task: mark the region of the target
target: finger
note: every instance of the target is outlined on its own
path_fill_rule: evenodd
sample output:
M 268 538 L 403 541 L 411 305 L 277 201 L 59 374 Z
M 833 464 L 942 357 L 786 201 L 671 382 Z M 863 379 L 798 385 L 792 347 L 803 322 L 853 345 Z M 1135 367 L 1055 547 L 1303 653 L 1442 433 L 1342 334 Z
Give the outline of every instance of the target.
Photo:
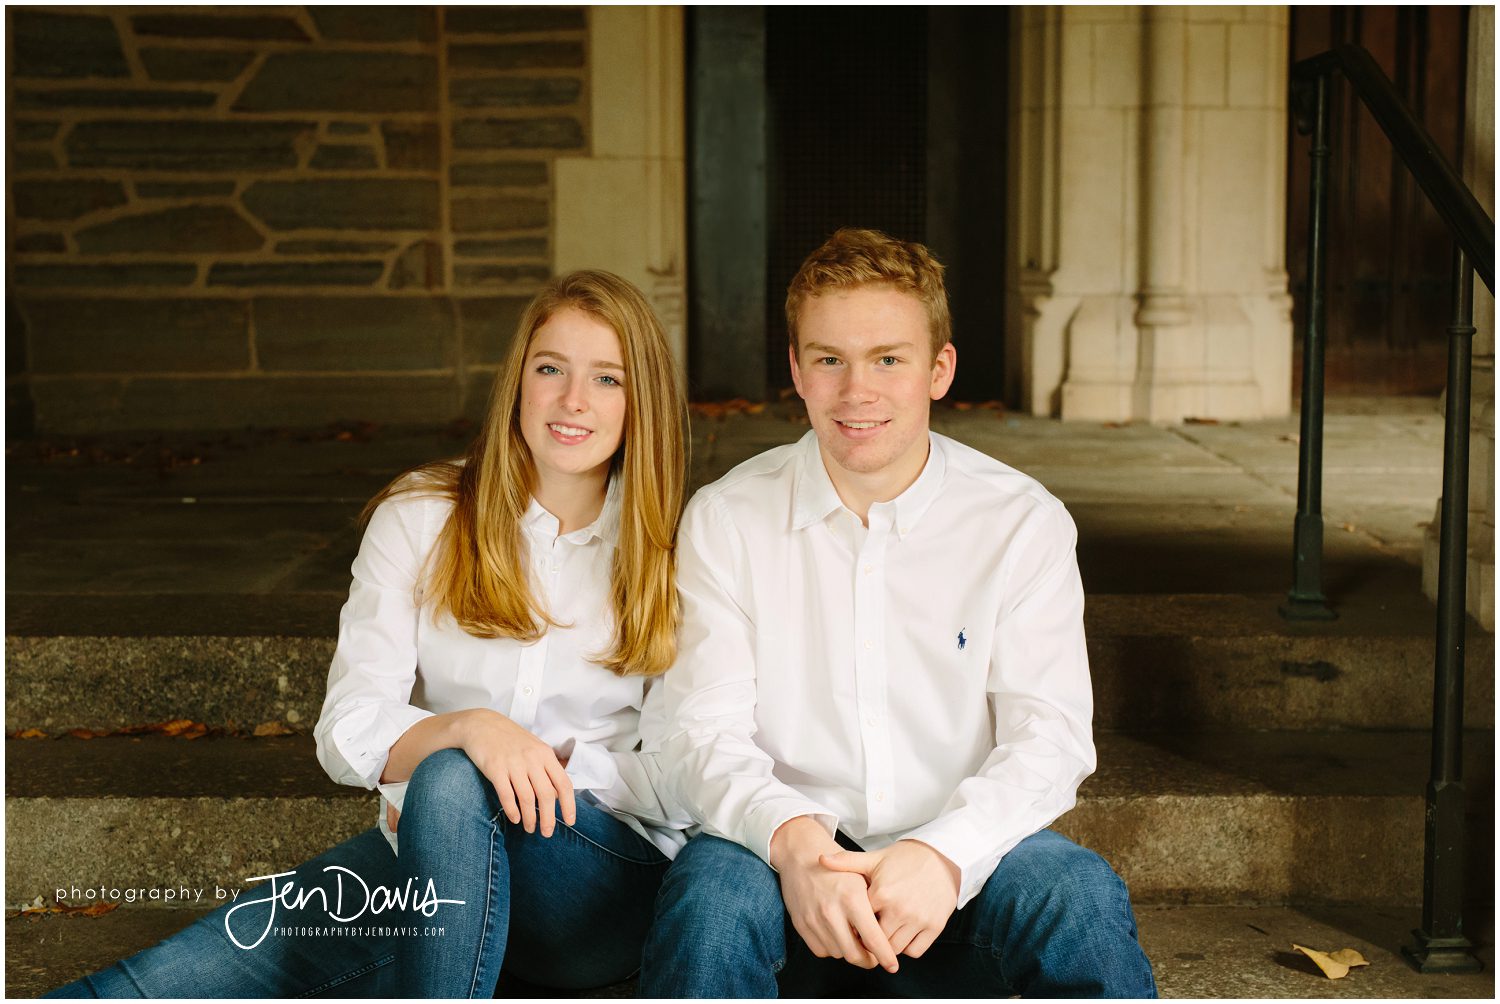
M 518 771 L 512 774 L 511 782 L 514 789 L 521 815 L 521 821 L 524 831 L 529 833 L 535 832 L 537 821 L 536 796 L 529 779 L 524 772 Z
M 793 921 L 794 929 L 815 956 L 821 958 L 829 957 L 829 953 L 822 941 L 810 928 L 794 916 Z
M 934 943 L 940 931 L 928 928 L 920 932 L 905 949 L 905 954 L 912 958 L 920 958 Z
M 563 822 L 570 826 L 576 825 L 576 806 L 573 786 L 571 781 L 560 761 L 556 761 L 547 765 L 547 773 L 555 788 Z
M 894 952 L 898 955 L 905 953 L 915 939 L 916 935 L 920 933 L 920 929 L 906 924 L 898 927 L 895 931 L 888 934 L 888 939 Z
M 491 784 L 495 791 L 503 812 L 509 822 L 513 824 L 519 824 L 522 818 L 518 803 L 510 782 L 504 774 L 498 782 L 493 778 L 489 778 Z
M 386 809 L 387 809 L 386 815 L 388 827 L 392 833 L 397 832 L 399 822 L 400 812 L 396 809 L 394 805 L 387 803 Z
M 845 924 L 835 933 L 838 946 L 838 957 L 862 969 L 874 969 L 878 963 L 863 947 L 854 929 Z
M 539 814 L 539 831 L 543 837 L 550 837 L 555 830 L 555 813 L 556 791 L 544 768 L 539 767 L 534 769 L 530 779 L 536 797 Z
M 858 909 L 851 914 L 850 920 L 853 924 L 863 946 L 884 969 L 893 973 L 898 969 L 897 957 L 871 909 L 866 904 L 863 909 Z
M 836 871 L 854 873 L 868 877 L 873 870 L 876 860 L 874 855 L 862 852 L 839 851 L 834 853 L 821 854 L 819 860 L 823 867 Z

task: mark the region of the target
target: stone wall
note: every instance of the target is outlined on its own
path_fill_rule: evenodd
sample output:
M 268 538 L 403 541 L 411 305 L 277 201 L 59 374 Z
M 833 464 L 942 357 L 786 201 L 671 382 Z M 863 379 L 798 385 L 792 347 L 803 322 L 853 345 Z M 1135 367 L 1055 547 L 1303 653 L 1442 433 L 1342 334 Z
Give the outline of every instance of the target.
M 553 270 L 554 159 L 589 154 L 588 13 L 581 8 L 176 8 L 9 9 L 8 211 L 9 393 L 12 420 L 50 431 L 309 424 L 352 419 L 386 422 L 440 421 L 480 411 L 490 376 L 526 299 Z

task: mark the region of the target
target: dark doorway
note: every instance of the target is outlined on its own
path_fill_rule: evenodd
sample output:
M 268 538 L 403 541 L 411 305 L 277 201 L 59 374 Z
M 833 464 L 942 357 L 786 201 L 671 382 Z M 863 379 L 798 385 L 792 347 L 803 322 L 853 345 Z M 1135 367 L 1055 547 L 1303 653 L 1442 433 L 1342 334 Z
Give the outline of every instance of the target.
M 698 8 L 689 21 L 690 375 L 695 396 L 773 398 L 790 388 L 783 303 L 787 284 L 806 254 L 841 226 L 865 226 L 927 244 L 945 264 L 961 364 L 953 396 L 981 400 L 1002 395 L 1006 69 L 1008 12 L 994 9 L 878 7 L 846 8 Z
M 1444 386 L 1452 242 L 1440 219 L 1395 153 L 1387 138 L 1349 87 L 1337 84 L 1332 105 L 1329 224 L 1326 388 L 1331 392 L 1378 394 L 1435 394 Z M 1455 168 L 1461 163 L 1467 32 L 1467 7 L 1363 6 L 1292 8 L 1292 62 L 1348 42 L 1366 47 Z M 1293 295 L 1298 360 L 1306 314 L 1307 236 L 1309 204 L 1309 139 L 1293 132 L 1289 143 L 1287 257 Z M 1293 367 L 1295 381 L 1301 381 L 1299 365 Z

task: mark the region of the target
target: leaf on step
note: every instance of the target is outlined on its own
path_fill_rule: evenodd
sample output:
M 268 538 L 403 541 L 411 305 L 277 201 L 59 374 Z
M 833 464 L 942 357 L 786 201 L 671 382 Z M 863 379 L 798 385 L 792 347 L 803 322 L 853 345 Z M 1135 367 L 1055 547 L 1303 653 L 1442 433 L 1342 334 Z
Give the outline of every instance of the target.
M 1340 979 L 1348 975 L 1352 967 L 1370 964 L 1354 949 L 1341 949 L 1331 954 L 1293 944 L 1293 949 L 1302 953 L 1314 962 L 1329 979 Z
M 81 728 L 70 729 L 67 734 L 71 737 L 79 739 L 92 739 L 100 737 L 107 734 L 102 732 Z
M 120 902 L 104 902 L 100 901 L 81 907 L 63 907 L 63 913 L 89 917 L 99 917 L 111 912 L 120 906 Z
M 17 739 L 28 739 L 47 738 L 47 733 L 39 728 L 29 728 L 10 734 L 8 738 Z
M 153 731 L 158 731 L 165 735 L 169 736 L 190 739 L 197 738 L 207 733 L 207 726 L 202 723 L 196 722 L 186 719 L 179 719 L 163 723 L 154 727 Z
M 268 721 L 255 726 L 252 734 L 257 737 L 294 735 L 295 731 L 278 721 Z

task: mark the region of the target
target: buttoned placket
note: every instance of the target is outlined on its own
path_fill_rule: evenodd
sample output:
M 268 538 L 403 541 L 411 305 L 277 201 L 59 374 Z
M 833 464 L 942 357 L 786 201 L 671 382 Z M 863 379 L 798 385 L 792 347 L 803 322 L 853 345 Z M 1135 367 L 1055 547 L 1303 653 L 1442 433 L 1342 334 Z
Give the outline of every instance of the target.
M 516 681 L 508 718 L 525 728 L 532 730 L 541 694 L 551 632 L 546 630 L 537 641 L 521 648 Z M 562 539 L 556 535 L 556 521 L 543 519 L 538 526 L 528 528 L 531 546 L 532 583 L 540 590 L 543 609 L 554 610 L 557 580 L 560 573 Z
M 868 528 L 856 552 L 854 600 L 854 647 L 859 726 L 866 768 L 865 799 L 869 833 L 888 831 L 896 814 L 895 774 L 888 711 L 888 671 L 885 624 L 886 576 L 886 548 L 895 515 L 894 505 L 876 503 L 868 513 Z

